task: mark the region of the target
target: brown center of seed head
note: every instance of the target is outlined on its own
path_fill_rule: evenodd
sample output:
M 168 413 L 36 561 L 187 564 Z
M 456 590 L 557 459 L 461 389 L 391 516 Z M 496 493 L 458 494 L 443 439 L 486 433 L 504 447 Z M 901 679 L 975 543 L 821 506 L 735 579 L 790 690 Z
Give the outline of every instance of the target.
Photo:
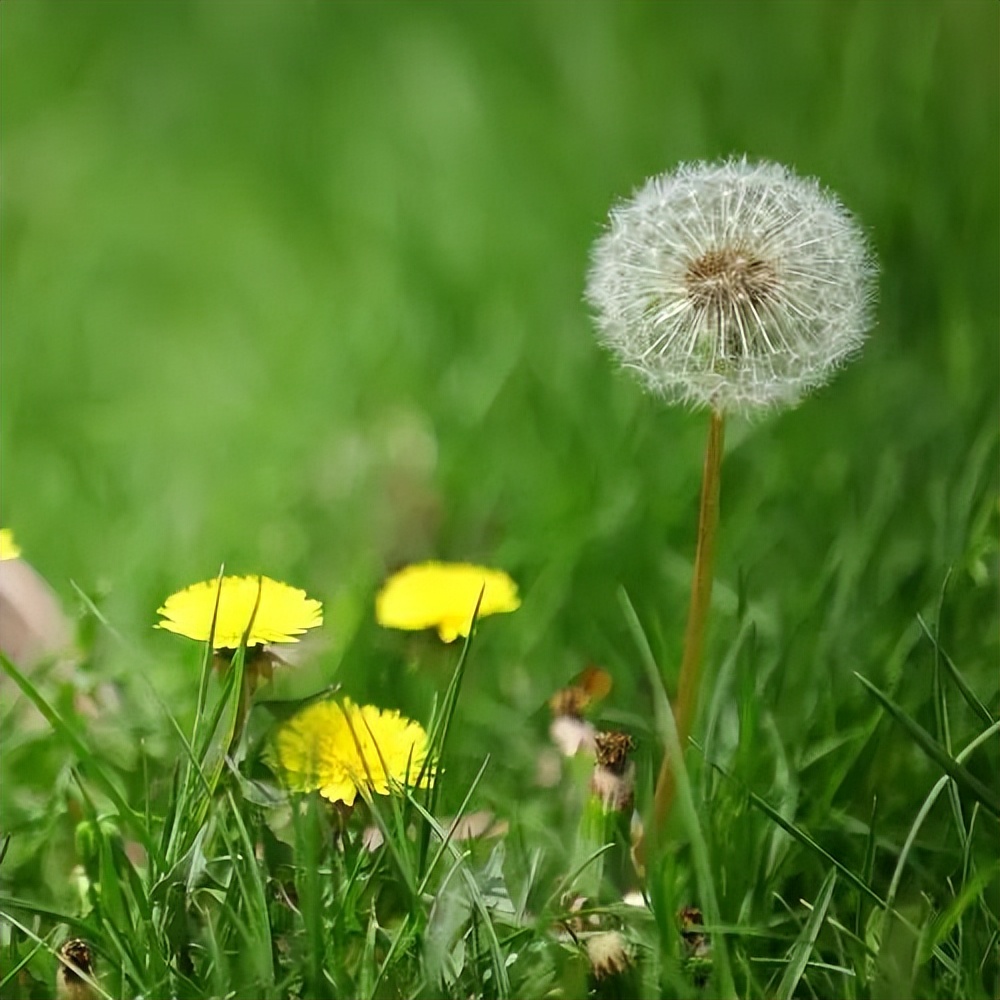
M 93 957 L 89 945 L 81 939 L 75 938 L 67 941 L 60 948 L 60 956 L 85 974 L 91 975 L 93 967 Z M 77 975 L 73 971 L 63 967 L 63 971 L 68 977 Z
M 743 249 L 732 247 L 706 251 L 689 263 L 684 278 L 688 295 L 695 306 L 724 314 L 748 305 L 757 306 L 772 298 L 777 288 L 778 276 L 772 264 Z
M 597 765 L 619 775 L 623 773 L 628 761 L 628 754 L 636 746 L 632 737 L 625 733 L 612 731 L 597 733 L 595 740 Z

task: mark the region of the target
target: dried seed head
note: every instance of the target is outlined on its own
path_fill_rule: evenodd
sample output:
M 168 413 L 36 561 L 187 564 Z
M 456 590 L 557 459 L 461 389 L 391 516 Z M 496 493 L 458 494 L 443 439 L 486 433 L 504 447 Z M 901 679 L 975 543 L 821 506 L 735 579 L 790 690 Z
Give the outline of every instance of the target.
M 567 716 L 577 718 L 581 718 L 591 699 L 587 691 L 577 686 L 571 686 L 557 690 L 549 699 L 549 707 L 554 717 Z
M 711 953 L 711 944 L 703 930 L 704 924 L 703 913 L 696 907 L 683 907 L 678 914 L 678 920 L 681 930 L 681 936 L 688 957 L 703 958 L 708 957 Z
M 654 391 L 671 400 L 728 412 L 795 403 L 801 395 L 826 381 L 837 366 L 858 351 L 871 320 L 876 266 L 860 227 L 832 193 L 774 163 L 749 164 L 746 160 L 687 164 L 650 180 L 631 199 L 612 209 L 609 228 L 594 246 L 586 296 L 594 310 L 601 339 Z
M 60 962 L 57 974 L 57 993 L 60 1000 L 89 1000 L 94 996 L 94 992 L 83 976 L 93 977 L 94 973 L 93 954 L 88 944 L 83 939 L 73 938 L 63 943 L 58 952 Z
M 624 935 L 617 931 L 604 931 L 589 936 L 586 941 L 587 952 L 595 978 L 599 980 L 624 973 L 632 965 L 633 959 L 632 948 Z
M 567 912 L 567 917 L 560 923 L 569 933 L 570 937 L 575 939 L 586 933 L 591 933 L 601 926 L 601 916 L 595 912 L 585 912 L 597 905 L 596 901 L 582 894 L 570 891 L 563 894 L 561 898 L 561 905 Z
M 614 683 L 609 672 L 598 666 L 590 665 L 578 674 L 567 686 L 556 691 L 549 700 L 549 707 L 555 721 L 562 718 L 582 719 L 585 713 L 608 695 Z
M 704 920 L 701 910 L 696 907 L 684 907 L 678 913 L 678 921 L 680 925 L 684 967 L 693 978 L 696 985 L 700 988 L 707 983 L 711 971 L 712 961 L 712 950 L 711 941 L 704 932 Z
M 595 737 L 596 749 L 596 758 L 598 766 L 605 768 L 620 776 L 625 771 L 629 752 L 635 748 L 635 743 L 632 737 L 625 733 L 615 731 L 599 732 Z
M 625 812 L 632 809 L 634 803 L 635 765 L 629 761 L 628 755 L 635 745 L 631 735 L 619 732 L 601 732 L 596 735 L 596 759 L 590 782 L 590 794 L 597 798 L 605 812 Z
M 587 720 L 571 715 L 558 715 L 552 721 L 549 728 L 549 736 L 563 757 L 572 757 L 580 753 L 594 753 L 596 731 L 594 725 Z
M 633 809 L 634 804 L 635 770 L 634 765 L 629 765 L 622 774 L 617 774 L 609 769 L 598 766 L 593 769 L 589 785 L 590 794 L 598 801 L 605 813 L 625 813 Z

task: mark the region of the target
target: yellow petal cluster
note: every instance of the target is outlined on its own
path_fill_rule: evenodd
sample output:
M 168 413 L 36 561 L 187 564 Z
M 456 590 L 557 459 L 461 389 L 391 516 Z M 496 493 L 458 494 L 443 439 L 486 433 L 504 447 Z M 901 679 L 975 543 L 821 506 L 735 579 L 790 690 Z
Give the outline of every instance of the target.
M 304 591 L 263 576 L 229 576 L 193 585 L 168 597 L 157 613 L 164 617 L 155 627 L 174 632 L 199 641 L 207 641 L 211 636 L 214 649 L 237 649 L 248 626 L 252 623 L 246 645 L 289 643 L 299 642 L 298 636 L 323 623 L 321 602 L 307 597 Z M 213 634 L 212 623 L 218 598 L 218 611 Z
M 317 790 L 330 801 L 352 805 L 359 791 L 366 789 L 372 793 L 384 795 L 416 782 L 428 754 L 427 734 L 419 724 L 400 715 L 398 711 L 381 709 L 371 705 L 359 707 L 348 699 L 317 702 L 309 706 L 280 727 L 274 739 L 275 756 L 288 786 L 295 791 L 309 792 Z M 430 767 L 421 780 L 421 786 L 426 786 L 433 776 Z
M 21 554 L 21 548 L 15 543 L 11 529 L 0 529 L 0 561 L 19 558 Z
M 436 628 L 443 642 L 451 642 L 459 636 L 468 636 L 477 602 L 483 592 L 478 617 L 515 611 L 520 605 L 516 583 L 504 572 L 464 563 L 428 562 L 407 567 L 390 577 L 376 597 L 376 617 L 379 624 L 387 627 L 410 630 Z

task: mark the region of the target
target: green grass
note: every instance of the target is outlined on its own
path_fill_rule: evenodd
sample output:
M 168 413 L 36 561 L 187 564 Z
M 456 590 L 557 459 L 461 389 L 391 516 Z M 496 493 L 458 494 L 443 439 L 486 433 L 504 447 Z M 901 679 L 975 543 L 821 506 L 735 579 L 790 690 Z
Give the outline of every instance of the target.
M 984 998 L 998 995 L 998 494 L 998 7 L 987 2 L 541 3 L 414 4 L 21 2 L 0 8 L 3 198 L 0 369 L 0 517 L 75 617 L 82 656 L 74 670 L 24 671 L 0 692 L 0 997 L 52 996 L 58 944 L 70 933 L 94 945 L 101 989 L 112 997 L 581 997 L 594 987 L 572 930 L 572 853 L 587 775 L 569 770 L 555 791 L 534 785 L 551 693 L 590 662 L 608 668 L 615 685 L 596 717 L 637 737 L 638 805 L 648 810 L 667 729 L 657 671 L 675 683 L 690 582 L 705 418 L 653 402 L 597 348 L 581 294 L 589 249 L 613 200 L 677 161 L 747 152 L 822 178 L 863 221 L 881 262 L 879 320 L 861 357 L 794 411 L 727 426 L 715 587 L 699 719 L 666 846 L 647 875 L 650 910 L 624 907 L 610 887 L 595 905 L 604 926 L 623 928 L 638 958 L 626 996 Z M 362 820 L 287 802 L 256 754 L 276 716 L 261 705 L 250 714 L 244 759 L 226 763 L 238 684 L 222 685 L 196 645 L 151 628 L 164 596 L 217 572 L 284 578 L 325 602 L 324 647 L 304 666 L 279 672 L 259 700 L 300 699 L 336 683 L 355 700 L 449 721 L 437 798 L 376 799 L 361 809 L 386 838 L 374 855 L 361 845 Z M 503 566 L 521 585 L 522 609 L 481 623 L 452 693 L 460 649 L 376 627 L 373 594 L 391 568 L 431 556 Z M 713 946 L 709 981 L 688 961 L 675 914 L 686 905 L 705 911 Z M 446 842 L 440 821 L 465 805 L 508 821 L 505 837 Z

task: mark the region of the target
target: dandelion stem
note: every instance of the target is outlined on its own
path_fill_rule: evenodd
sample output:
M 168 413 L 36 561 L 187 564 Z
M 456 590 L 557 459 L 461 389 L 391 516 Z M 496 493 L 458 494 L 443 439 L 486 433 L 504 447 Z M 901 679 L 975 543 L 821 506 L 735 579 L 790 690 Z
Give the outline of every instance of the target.
M 683 749 L 688 741 L 697 709 L 704 641 L 709 613 L 713 580 L 713 564 L 719 514 L 720 478 L 724 431 L 724 420 L 722 414 L 712 409 L 705 453 L 696 550 L 690 603 L 685 633 L 683 653 L 674 712 L 679 743 Z M 662 830 L 669 816 L 676 789 L 675 778 L 665 753 L 656 785 L 654 799 L 654 829 L 657 834 Z

